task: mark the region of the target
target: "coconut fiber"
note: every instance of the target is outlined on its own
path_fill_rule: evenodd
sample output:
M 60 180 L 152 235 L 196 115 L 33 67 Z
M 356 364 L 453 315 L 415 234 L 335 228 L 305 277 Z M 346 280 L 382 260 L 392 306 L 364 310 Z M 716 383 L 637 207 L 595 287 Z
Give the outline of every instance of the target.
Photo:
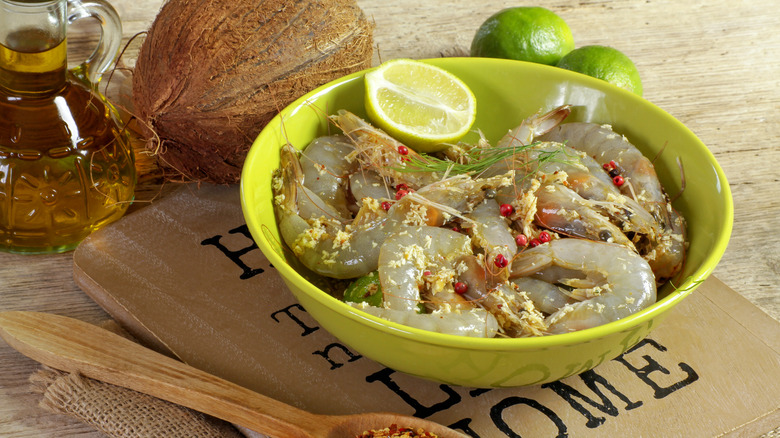
M 224 184 L 237 183 L 249 147 L 259 132 L 278 111 L 305 93 L 329 81 L 370 66 L 373 53 L 373 25 L 353 0 L 265 0 L 255 1 L 169 0 L 162 7 L 142 44 L 133 75 L 133 104 L 137 116 L 150 131 L 148 137 L 160 140 L 148 143 L 157 155 L 160 165 L 187 179 Z

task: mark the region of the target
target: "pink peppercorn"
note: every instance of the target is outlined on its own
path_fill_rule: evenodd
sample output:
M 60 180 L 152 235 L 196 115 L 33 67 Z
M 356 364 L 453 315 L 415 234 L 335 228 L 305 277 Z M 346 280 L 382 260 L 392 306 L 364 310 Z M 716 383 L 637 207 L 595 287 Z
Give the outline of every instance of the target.
M 498 254 L 494 259 L 494 263 L 496 267 L 500 268 L 504 268 L 508 265 L 508 261 L 504 255 L 500 254 Z
M 514 208 L 509 204 L 501 204 L 500 207 L 500 214 L 505 217 L 509 216 L 514 212 Z

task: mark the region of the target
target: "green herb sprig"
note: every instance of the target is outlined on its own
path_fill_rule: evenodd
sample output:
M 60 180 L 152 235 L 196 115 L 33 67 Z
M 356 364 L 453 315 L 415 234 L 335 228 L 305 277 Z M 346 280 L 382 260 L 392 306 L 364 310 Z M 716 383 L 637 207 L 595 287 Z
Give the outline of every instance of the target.
M 423 154 L 413 157 L 406 162 L 406 166 L 396 169 L 403 172 L 435 172 L 450 175 L 466 174 L 477 175 L 483 172 L 502 160 L 509 159 L 527 150 L 538 146 L 543 142 L 537 141 L 528 145 L 499 147 L 474 147 L 464 153 L 466 159 L 461 162 L 457 162 L 431 155 Z M 569 162 L 571 160 L 561 159 L 561 155 L 568 156 L 562 145 L 560 147 L 550 151 L 541 151 L 537 158 L 525 164 L 530 164 L 535 161 L 538 166 L 550 161 Z

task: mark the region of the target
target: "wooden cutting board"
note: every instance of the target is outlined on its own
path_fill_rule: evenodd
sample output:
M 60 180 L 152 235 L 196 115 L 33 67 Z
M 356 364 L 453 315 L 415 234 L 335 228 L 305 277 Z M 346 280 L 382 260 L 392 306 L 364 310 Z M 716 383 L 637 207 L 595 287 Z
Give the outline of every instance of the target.
M 238 187 L 184 185 L 181 189 L 97 232 L 85 240 L 74 253 L 74 278 L 80 287 L 134 335 L 153 348 L 172 355 L 189 364 L 285 402 L 316 413 L 335 414 L 387 410 L 424 417 L 458 429 L 474 437 L 523 436 L 757 436 L 780 425 L 780 324 L 713 277 L 705 282 L 646 339 L 620 357 L 583 374 L 553 383 L 524 388 L 484 390 L 443 385 L 395 372 L 350 350 L 319 326 L 296 301 L 250 237 L 241 212 Z

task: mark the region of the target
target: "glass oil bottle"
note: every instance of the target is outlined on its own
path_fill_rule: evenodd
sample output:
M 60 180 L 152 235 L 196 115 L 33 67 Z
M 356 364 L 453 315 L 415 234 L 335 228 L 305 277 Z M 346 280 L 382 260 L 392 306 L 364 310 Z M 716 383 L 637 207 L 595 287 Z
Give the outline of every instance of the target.
M 121 217 L 133 200 L 136 178 L 132 149 L 113 108 L 90 80 L 98 77 L 114 63 L 121 38 L 121 22 L 112 7 L 100 1 L 51 0 L 45 1 L 0 0 L 0 250 L 17 253 L 52 253 L 70 250 L 94 230 Z M 85 16 L 97 16 L 104 25 L 101 40 L 92 56 L 77 69 L 69 70 L 67 64 L 66 26 L 68 22 Z

